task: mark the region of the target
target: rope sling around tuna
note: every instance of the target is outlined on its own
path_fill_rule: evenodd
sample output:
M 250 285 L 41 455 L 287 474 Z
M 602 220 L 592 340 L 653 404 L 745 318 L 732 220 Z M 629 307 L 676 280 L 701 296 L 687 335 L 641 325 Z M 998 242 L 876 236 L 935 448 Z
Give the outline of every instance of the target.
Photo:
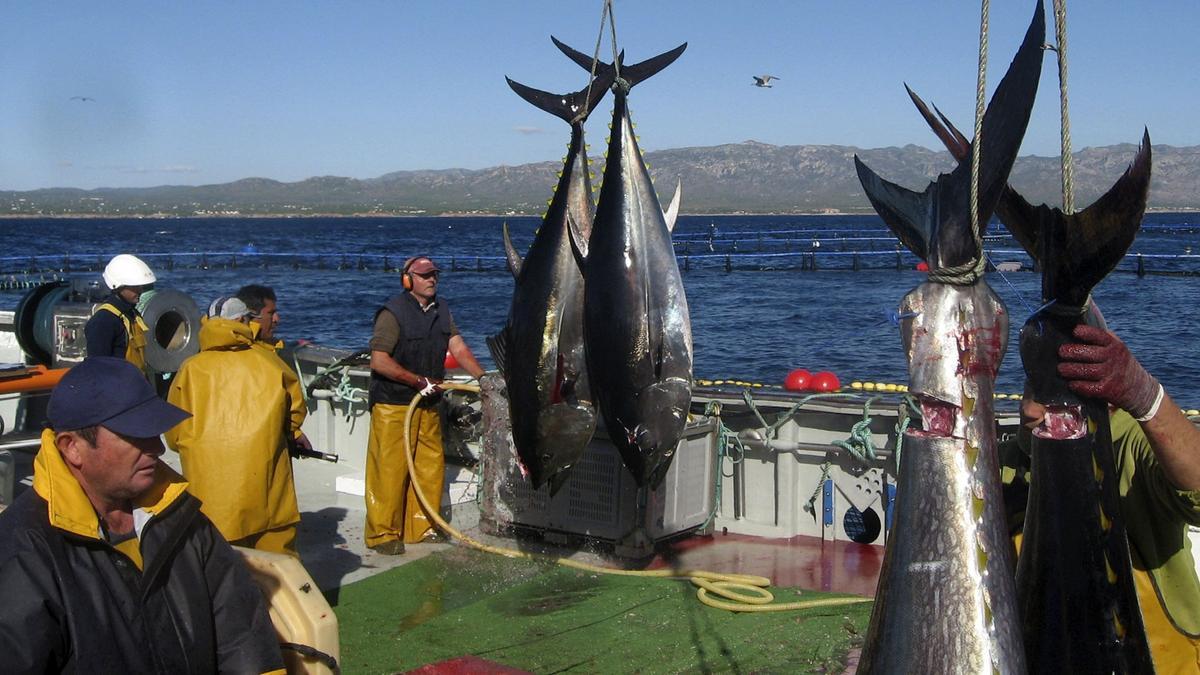
M 767 588 L 771 582 L 769 578 L 753 575 L 719 573 L 701 570 L 625 570 L 594 565 L 561 557 L 557 558 L 489 545 L 475 540 L 458 530 L 441 518 L 438 508 L 432 506 L 416 478 L 414 463 L 415 457 L 410 438 L 413 413 L 420 398 L 418 393 L 410 402 L 405 418 L 403 438 L 410 482 L 422 507 L 438 528 L 447 535 L 477 550 L 512 558 L 552 562 L 567 567 L 593 573 L 652 578 L 687 579 L 698 588 L 697 597 L 702 603 L 714 608 L 737 612 L 763 612 L 801 610 L 824 607 L 833 607 L 873 602 L 871 598 L 830 598 L 773 604 L 774 596 Z M 443 383 L 437 386 L 445 390 L 457 390 L 479 393 L 479 385 Z

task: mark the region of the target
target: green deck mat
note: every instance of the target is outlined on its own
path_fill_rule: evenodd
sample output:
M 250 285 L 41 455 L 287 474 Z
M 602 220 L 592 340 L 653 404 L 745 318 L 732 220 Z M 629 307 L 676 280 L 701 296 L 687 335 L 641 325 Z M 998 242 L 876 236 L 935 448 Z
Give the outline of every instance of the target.
M 849 649 L 860 644 L 869 619 L 871 604 L 771 613 L 735 613 L 703 606 L 696 598 L 694 586 L 685 581 L 592 574 L 545 563 L 510 559 L 457 547 L 341 588 L 337 612 L 340 627 L 342 666 L 344 673 L 391 673 L 468 654 L 535 673 L 573 673 L 842 672 Z M 773 588 L 777 603 L 829 596 L 822 593 Z

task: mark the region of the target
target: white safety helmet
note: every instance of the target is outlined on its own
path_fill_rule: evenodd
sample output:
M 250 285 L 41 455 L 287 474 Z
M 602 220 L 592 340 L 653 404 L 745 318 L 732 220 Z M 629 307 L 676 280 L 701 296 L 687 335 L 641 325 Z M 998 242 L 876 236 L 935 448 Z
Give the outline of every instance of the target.
M 129 254 L 119 254 L 112 258 L 105 268 L 102 279 L 111 291 L 124 286 L 145 286 L 155 283 L 156 277 L 149 267 L 141 259 Z

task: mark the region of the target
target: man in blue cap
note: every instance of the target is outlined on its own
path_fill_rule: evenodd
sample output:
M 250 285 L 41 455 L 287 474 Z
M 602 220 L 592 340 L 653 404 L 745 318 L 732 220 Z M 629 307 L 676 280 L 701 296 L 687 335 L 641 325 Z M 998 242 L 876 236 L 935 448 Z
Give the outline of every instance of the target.
M 49 428 L 43 431 L 41 448 L 35 460 L 33 487 L 0 515 L 0 648 L 6 672 L 127 672 L 131 673 L 282 672 L 283 663 L 264 599 L 238 556 L 200 511 L 199 501 L 187 493 L 184 480 L 158 459 L 164 450 L 159 436 L 190 416 L 159 398 L 137 368 L 119 357 L 93 357 L 70 370 L 55 389 L 48 405 Z

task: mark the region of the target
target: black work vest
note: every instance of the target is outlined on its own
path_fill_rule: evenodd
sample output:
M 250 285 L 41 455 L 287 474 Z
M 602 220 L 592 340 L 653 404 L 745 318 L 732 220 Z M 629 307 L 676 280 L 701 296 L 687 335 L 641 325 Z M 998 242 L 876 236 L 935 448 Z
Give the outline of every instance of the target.
M 398 364 L 417 375 L 439 380 L 445 377 L 445 356 L 451 334 L 452 321 L 449 309 L 440 301 L 431 309 L 423 311 L 417 300 L 409 293 L 403 293 L 388 300 L 375 314 L 377 320 L 380 312 L 389 311 L 396 317 L 400 329 L 399 337 L 391 355 Z M 369 402 L 372 406 L 376 403 L 408 405 L 417 391 L 411 387 L 372 371 L 369 392 Z M 422 400 L 421 406 L 434 405 L 439 397 L 429 397 Z

